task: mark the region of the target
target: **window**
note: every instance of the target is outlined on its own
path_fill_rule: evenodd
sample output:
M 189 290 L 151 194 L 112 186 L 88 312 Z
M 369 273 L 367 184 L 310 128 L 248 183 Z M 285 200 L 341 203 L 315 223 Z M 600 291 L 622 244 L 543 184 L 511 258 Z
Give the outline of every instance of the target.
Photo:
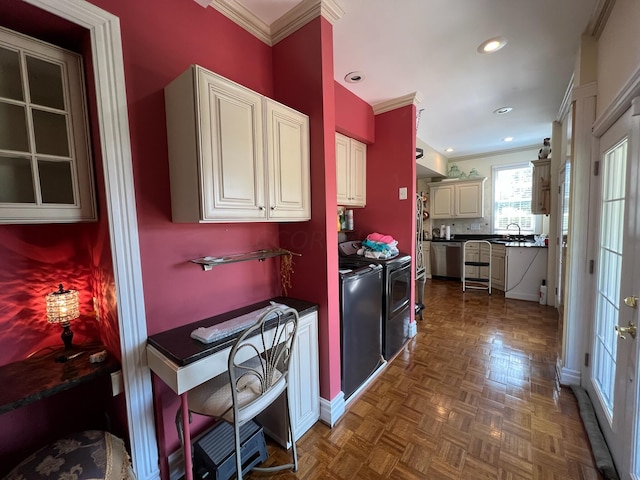
M 508 225 L 512 223 L 519 224 L 522 235 L 537 233 L 536 216 L 531 213 L 532 181 L 532 168 L 529 163 L 493 167 L 493 232 L 500 234 L 514 234 L 518 232 L 514 225 L 507 229 Z

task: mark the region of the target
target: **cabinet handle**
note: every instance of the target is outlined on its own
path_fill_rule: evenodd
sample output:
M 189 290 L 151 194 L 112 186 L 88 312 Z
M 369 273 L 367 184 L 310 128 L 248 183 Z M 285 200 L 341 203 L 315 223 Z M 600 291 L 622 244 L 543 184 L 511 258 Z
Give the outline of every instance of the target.
M 276 210 L 277 206 L 271 206 L 271 210 L 273 211 Z
M 258 207 L 260 211 L 264 211 L 265 209 L 265 207 L 264 206 L 260 206 Z

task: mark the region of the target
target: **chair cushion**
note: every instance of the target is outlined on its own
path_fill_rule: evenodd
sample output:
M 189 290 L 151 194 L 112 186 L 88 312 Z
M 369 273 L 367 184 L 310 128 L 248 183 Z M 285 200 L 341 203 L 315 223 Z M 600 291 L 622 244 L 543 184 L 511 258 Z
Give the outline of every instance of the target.
M 72 434 L 61 438 L 49 445 L 42 448 L 24 460 L 7 475 L 3 480 L 56 480 L 60 479 L 77 480 L 101 479 L 108 480 L 135 480 L 129 456 L 121 439 L 107 432 L 92 430 Z
M 189 410 L 199 414 L 215 417 L 220 417 L 233 423 L 232 396 L 229 374 L 225 372 L 189 391 L 188 396 Z M 238 408 L 245 408 L 261 396 L 264 399 L 251 407 L 251 414 L 243 415 L 238 421 L 242 422 L 244 417 L 251 418 L 268 406 L 284 389 L 286 385 L 285 379 L 277 369 L 273 371 L 272 387 L 268 394 L 263 396 L 259 377 L 263 377 L 263 371 L 259 359 L 255 358 L 243 363 L 243 367 L 252 369 L 256 374 L 244 374 L 238 381 Z M 248 371 L 244 369 L 237 369 L 237 376 L 241 375 Z

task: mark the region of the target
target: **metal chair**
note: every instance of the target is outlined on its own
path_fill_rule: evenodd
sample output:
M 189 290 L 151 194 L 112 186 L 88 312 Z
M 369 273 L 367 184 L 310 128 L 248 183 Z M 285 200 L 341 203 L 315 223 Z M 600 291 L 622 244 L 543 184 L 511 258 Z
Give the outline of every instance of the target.
M 275 401 L 285 391 L 285 399 L 289 438 L 292 450 L 292 463 L 268 467 L 253 467 L 255 471 L 269 472 L 290 469 L 297 471 L 298 465 L 295 438 L 291 420 L 288 386 L 288 372 L 298 324 L 298 314 L 296 310 L 282 306 L 275 306 L 263 313 L 256 322 L 241 333 L 230 350 L 228 361 L 228 371 L 210 380 L 188 392 L 189 412 L 225 420 L 233 425 L 234 431 L 237 480 L 242 480 L 242 470 L 240 427 L 253 419 Z M 179 408 L 176 417 L 176 422 L 180 439 L 182 440 L 182 416 Z

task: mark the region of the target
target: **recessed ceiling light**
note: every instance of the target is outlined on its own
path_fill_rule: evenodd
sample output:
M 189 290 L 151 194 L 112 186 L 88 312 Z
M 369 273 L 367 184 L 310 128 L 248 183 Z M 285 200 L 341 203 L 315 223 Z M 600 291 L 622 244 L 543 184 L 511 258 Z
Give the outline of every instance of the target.
M 506 107 L 501 107 L 493 111 L 494 114 L 501 115 L 511 112 L 513 109 L 513 108 L 509 106 L 504 106 Z
M 450 147 L 448 148 L 447 149 L 446 147 L 445 152 L 450 153 L 454 151 L 454 148 Z
M 509 142 L 513 141 L 513 137 L 506 137 L 502 140 L 505 142 Z
M 485 41 L 478 46 L 477 51 L 480 53 L 493 53 L 499 50 L 505 46 L 507 42 L 507 39 L 503 37 L 496 37 Z
M 351 83 L 358 83 L 362 82 L 365 78 L 365 76 L 362 72 L 358 71 L 354 71 L 347 74 L 344 78 L 346 82 Z

